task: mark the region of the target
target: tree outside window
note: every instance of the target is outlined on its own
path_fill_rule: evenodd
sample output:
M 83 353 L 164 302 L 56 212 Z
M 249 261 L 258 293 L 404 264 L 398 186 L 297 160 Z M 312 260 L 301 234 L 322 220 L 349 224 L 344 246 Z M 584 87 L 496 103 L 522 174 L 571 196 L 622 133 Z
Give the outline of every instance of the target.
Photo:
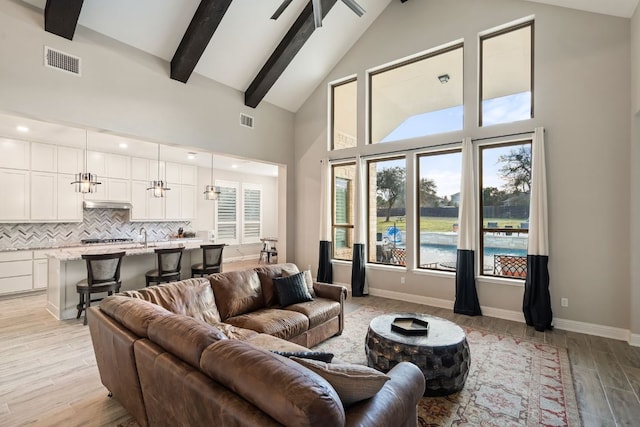
M 333 213 L 332 217 L 333 243 L 333 258 L 341 260 L 352 260 L 353 253 L 354 231 L 354 182 L 356 170 L 355 163 L 332 165 L 332 173 Z

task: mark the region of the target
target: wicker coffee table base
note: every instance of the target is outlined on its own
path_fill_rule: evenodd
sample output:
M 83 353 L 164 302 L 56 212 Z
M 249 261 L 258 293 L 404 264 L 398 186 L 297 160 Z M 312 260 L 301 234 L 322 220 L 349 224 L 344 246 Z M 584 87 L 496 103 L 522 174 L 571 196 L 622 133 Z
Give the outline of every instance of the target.
M 367 333 L 365 349 L 369 366 L 383 372 L 387 372 L 400 362 L 405 361 L 412 362 L 420 368 L 424 375 L 426 382 L 424 396 L 443 396 L 460 391 L 463 387 L 468 374 L 470 363 L 470 354 L 466 336 L 458 343 L 445 346 L 425 346 L 399 343 L 391 341 L 379 335 L 370 327 Z

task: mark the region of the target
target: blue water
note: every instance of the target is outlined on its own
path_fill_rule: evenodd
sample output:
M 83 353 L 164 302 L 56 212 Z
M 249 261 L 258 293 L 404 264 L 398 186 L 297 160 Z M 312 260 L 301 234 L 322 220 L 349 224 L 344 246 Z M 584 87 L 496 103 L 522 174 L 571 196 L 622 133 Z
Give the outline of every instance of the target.
M 419 264 L 437 263 L 446 262 L 455 262 L 456 258 L 457 250 L 456 246 L 450 245 L 421 244 Z M 521 249 L 503 248 L 484 248 L 484 264 L 493 266 L 493 256 L 497 254 L 504 255 L 525 256 L 527 255 L 526 250 Z

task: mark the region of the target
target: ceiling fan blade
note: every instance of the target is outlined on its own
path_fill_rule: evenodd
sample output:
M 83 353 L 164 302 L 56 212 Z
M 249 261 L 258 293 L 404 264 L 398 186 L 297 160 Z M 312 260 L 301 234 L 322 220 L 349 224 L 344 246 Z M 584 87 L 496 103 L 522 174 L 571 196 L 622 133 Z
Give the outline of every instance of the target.
M 284 0 L 278 8 L 271 17 L 270 19 L 274 20 L 278 19 L 278 18 L 293 0 Z
M 356 14 L 360 17 L 362 17 L 365 12 L 365 10 L 354 0 L 342 0 L 344 4 L 345 4 Z
M 323 27 L 322 26 L 322 11 L 321 0 L 312 0 L 315 28 Z

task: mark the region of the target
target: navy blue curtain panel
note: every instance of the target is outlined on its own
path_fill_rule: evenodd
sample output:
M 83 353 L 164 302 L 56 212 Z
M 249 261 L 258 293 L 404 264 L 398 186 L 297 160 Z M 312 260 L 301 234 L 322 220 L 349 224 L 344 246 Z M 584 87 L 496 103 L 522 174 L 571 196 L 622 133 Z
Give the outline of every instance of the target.
M 329 283 L 333 283 L 332 269 L 332 265 L 331 261 L 332 257 L 332 246 L 330 241 L 321 240 L 319 250 L 319 264 L 317 278 L 317 282 Z
M 353 249 L 352 272 L 351 278 L 352 296 L 355 297 L 361 297 L 366 295 L 364 292 L 366 272 L 365 274 L 364 244 L 354 244 Z
M 454 312 L 460 314 L 472 316 L 482 315 L 475 284 L 475 251 L 471 250 L 463 250 L 459 249 L 457 252 L 456 277 L 456 297 L 454 305 Z
M 540 255 L 527 255 L 527 275 L 525 283 L 525 290 L 523 302 L 523 312 L 527 325 L 532 326 L 538 331 L 549 330 L 553 328 L 552 323 L 553 316 L 552 315 L 549 287 L 548 256 Z

